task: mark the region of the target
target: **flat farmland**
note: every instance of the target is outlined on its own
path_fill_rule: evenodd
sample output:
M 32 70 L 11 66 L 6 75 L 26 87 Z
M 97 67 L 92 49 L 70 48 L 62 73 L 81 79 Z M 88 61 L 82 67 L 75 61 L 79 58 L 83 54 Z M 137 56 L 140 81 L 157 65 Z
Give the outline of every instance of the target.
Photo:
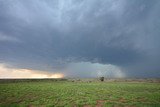
M 74 81 L 76 80 L 71 81 L 67 80 L 59 81 L 49 81 L 51 80 L 44 81 L 42 80 L 38 81 L 34 80 L 32 81 L 22 80 L 13 81 L 1 80 L 0 85 L 0 106 L 3 107 L 65 107 L 119 107 L 160 107 L 160 83 L 158 82 L 143 82 L 131 81 L 133 82 L 117 81 L 104 82 L 96 81 L 80 81 L 82 80 Z

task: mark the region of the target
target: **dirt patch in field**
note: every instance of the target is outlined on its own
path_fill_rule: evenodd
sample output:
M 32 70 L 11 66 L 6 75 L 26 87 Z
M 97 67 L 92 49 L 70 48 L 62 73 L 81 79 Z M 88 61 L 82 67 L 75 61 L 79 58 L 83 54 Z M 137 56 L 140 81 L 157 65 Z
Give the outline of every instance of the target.
M 34 107 L 36 106 L 30 105 L 27 107 Z
M 90 105 L 85 105 L 82 107 L 93 107 Z
M 26 107 L 38 107 L 34 105 L 33 105 L 29 105 Z M 47 107 L 44 105 L 40 105 L 42 106 L 37 106 L 40 107 Z
M 95 107 L 103 107 L 103 106 L 106 101 L 104 100 L 97 100 L 96 103 Z M 90 105 L 85 105 L 82 107 L 93 107 Z
M 96 107 L 103 107 L 104 103 L 107 101 L 103 100 L 97 100 Z
M 120 98 L 118 101 L 118 102 L 125 103 L 127 102 L 127 100 L 123 98 Z

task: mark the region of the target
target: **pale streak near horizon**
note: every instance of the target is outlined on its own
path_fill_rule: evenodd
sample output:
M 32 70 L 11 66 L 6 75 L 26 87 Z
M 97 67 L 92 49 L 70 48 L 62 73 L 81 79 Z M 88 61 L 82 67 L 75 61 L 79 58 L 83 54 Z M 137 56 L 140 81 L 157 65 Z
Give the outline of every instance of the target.
M 64 78 L 64 74 L 58 73 L 51 73 L 43 71 L 33 70 L 26 69 L 22 69 L 8 68 L 1 64 L 0 65 L 0 79 L 8 79 L 6 78 L 10 79 L 11 77 L 11 79 L 15 78 L 19 79 L 17 78 Z

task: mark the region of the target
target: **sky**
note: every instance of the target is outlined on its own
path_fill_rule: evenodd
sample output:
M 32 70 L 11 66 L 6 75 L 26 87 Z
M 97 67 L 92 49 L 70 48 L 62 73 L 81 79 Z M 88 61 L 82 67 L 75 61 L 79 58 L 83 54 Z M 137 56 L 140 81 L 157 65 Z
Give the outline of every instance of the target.
M 159 21 L 160 13 L 160 0 L 82 0 L 0 0 L 0 78 L 34 78 L 39 77 L 46 78 L 76 77 L 87 78 L 103 76 L 110 78 L 130 78 L 134 77 L 143 78 L 160 78 L 160 19 Z

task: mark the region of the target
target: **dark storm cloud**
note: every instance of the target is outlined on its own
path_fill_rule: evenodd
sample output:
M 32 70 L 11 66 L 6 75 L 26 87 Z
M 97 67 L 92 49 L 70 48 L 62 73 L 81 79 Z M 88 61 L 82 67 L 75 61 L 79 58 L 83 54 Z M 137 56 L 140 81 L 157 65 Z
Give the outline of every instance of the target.
M 160 36 L 160 23 L 159 18 L 160 4 L 160 0 L 131 0 L 133 1 L 124 0 L 62 0 L 0 0 L 0 62 L 19 68 L 36 69 L 52 71 L 54 69 L 61 69 L 66 67 L 67 63 L 76 62 L 89 62 L 115 65 L 121 67 L 128 76 L 133 75 L 133 76 L 144 75 L 150 76 L 152 75 L 160 77 L 159 69 L 160 58 L 160 42 L 159 44 Z

